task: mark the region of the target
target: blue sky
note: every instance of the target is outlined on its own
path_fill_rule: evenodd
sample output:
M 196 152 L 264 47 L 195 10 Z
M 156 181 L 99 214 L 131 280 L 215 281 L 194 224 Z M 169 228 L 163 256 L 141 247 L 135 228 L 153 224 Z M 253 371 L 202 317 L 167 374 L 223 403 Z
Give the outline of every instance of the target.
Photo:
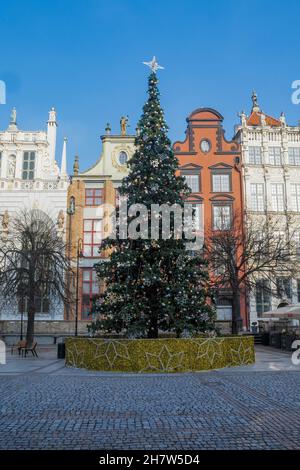
M 106 122 L 110 122 L 113 132 L 118 132 L 120 115 L 129 114 L 131 127 L 134 131 L 145 98 L 147 70 L 141 61 L 151 59 L 154 54 L 165 68 L 160 74 L 160 89 L 172 140 L 183 139 L 186 125 L 185 118 L 194 109 L 201 106 L 213 107 L 223 113 L 227 139 L 232 137 L 234 124 L 238 121 L 237 113 L 243 109 L 249 112 L 251 92 L 253 88 L 257 91 L 262 108 L 266 113 L 277 116 L 284 110 L 289 123 L 297 124 L 300 114 L 300 106 L 291 103 L 291 82 L 300 78 L 299 53 L 299 29 L 300 5 L 299 1 L 259 0 L 244 1 L 230 0 L 42 0 L 0 0 L 0 79 L 5 80 L 7 88 L 7 105 L 0 105 L 0 130 L 7 127 L 11 106 L 17 106 L 19 127 L 27 130 L 45 128 L 49 107 L 56 106 L 59 124 L 57 157 L 60 161 L 63 136 L 68 136 L 68 161 L 71 170 L 74 154 L 80 155 L 80 169 L 85 169 L 98 159 L 101 151 L 100 135 L 104 132 Z

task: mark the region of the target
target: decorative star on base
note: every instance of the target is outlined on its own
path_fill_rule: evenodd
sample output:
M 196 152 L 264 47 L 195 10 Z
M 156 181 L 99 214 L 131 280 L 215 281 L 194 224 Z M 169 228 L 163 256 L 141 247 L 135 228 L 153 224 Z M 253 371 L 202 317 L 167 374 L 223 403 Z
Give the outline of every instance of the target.
M 146 65 L 151 68 L 152 72 L 157 73 L 155 72 L 159 69 L 164 69 L 164 67 L 160 66 L 156 60 L 156 58 L 154 55 L 153 58 L 151 61 L 147 62 L 143 62 L 144 65 Z

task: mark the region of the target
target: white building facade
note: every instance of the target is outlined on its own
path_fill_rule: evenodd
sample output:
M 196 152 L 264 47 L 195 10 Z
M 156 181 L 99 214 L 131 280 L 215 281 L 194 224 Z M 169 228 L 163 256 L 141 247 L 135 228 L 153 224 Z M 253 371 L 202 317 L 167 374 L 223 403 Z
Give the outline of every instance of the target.
M 267 115 L 261 111 L 257 101 L 257 95 L 253 91 L 252 100 L 253 104 L 250 116 L 241 113 L 241 123 L 236 129 L 236 138 L 240 142 L 242 150 L 242 159 L 245 217 L 275 217 L 282 225 L 282 231 L 286 232 L 291 219 L 297 228 L 300 223 L 300 126 L 287 126 L 284 113 L 277 119 Z M 274 294 L 270 292 L 269 286 L 264 286 L 267 280 L 257 279 L 256 288 L 249 296 L 250 323 L 263 318 L 263 313 L 278 306 L 282 302 L 296 303 L 300 301 L 300 280 L 278 277 L 275 282 L 276 288 Z
M 23 131 L 18 128 L 16 109 L 12 110 L 8 128 L 0 133 L 0 243 L 4 243 L 10 233 L 10 223 L 13 217 L 23 209 L 39 209 L 48 214 L 54 221 L 61 236 L 65 238 L 65 233 L 68 179 L 67 170 L 66 139 L 64 141 L 60 168 L 56 160 L 56 142 L 57 128 L 56 113 L 53 107 L 49 113 L 46 131 Z M 62 320 L 64 313 L 63 304 L 41 299 L 39 310 L 36 314 L 36 320 Z M 0 303 L 0 320 L 20 320 L 21 314 L 17 299 L 13 299 L 9 304 L 2 299 Z

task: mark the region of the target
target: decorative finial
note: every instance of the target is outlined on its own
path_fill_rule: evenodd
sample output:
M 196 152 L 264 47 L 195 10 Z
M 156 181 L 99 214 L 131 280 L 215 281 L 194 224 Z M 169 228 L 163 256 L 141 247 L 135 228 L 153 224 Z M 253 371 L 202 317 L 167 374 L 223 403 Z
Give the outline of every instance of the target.
M 143 62 L 143 64 L 149 66 L 147 67 L 151 68 L 152 72 L 156 73 L 158 69 L 164 69 L 164 67 L 160 66 L 156 60 L 156 58 L 154 55 L 153 58 L 151 61 L 147 62 Z
M 48 122 L 51 123 L 55 123 L 56 121 L 56 111 L 54 107 L 52 107 L 49 112 L 49 117 Z
M 126 132 L 129 118 L 127 117 L 129 116 L 124 117 L 123 115 L 120 120 L 121 134 L 122 135 L 126 135 Z
M 258 104 L 258 99 L 257 94 L 253 89 L 252 96 L 252 112 L 260 112 L 260 108 Z
M 260 119 L 261 126 L 265 127 L 267 125 L 266 118 L 266 117 L 263 112 L 262 114 L 261 112 Z
M 242 110 L 240 114 L 239 112 L 238 116 L 240 117 L 240 119 L 242 126 L 245 126 L 247 122 L 247 118 L 246 114 L 244 110 Z
M 10 115 L 10 125 L 17 125 L 17 112 L 15 107 L 13 107 L 13 108 Z
M 74 176 L 78 176 L 79 172 L 79 157 L 77 156 L 75 156 L 73 167 L 73 174 Z
M 66 179 L 67 175 L 67 137 L 64 137 L 63 144 L 62 156 L 61 160 L 61 164 L 60 177 Z
M 105 129 L 106 134 L 109 135 L 111 132 L 111 128 L 110 123 L 107 123 Z
M 281 112 L 280 119 L 280 121 L 283 127 L 287 126 L 286 125 L 286 120 L 284 112 Z

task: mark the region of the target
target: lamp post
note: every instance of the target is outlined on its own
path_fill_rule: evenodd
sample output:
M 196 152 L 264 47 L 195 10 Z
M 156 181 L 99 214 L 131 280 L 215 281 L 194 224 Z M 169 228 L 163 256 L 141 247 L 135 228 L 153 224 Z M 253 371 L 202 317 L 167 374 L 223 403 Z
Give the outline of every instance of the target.
M 69 217 L 69 223 L 68 244 L 68 254 L 69 260 L 71 259 L 71 255 L 72 235 L 72 217 L 75 213 L 75 200 L 74 196 L 71 196 L 69 206 L 67 209 L 67 213 Z M 66 305 L 66 312 L 67 320 L 71 319 L 70 318 L 70 303 L 69 301 Z M 69 294 L 70 290 L 70 274 L 68 270 L 67 275 L 67 291 Z
M 20 283 L 19 288 L 19 306 L 21 311 L 20 312 L 20 317 L 21 322 L 20 327 L 20 341 L 24 340 L 23 339 L 23 327 L 24 317 L 26 302 L 26 291 L 24 285 L 24 283 Z
M 75 336 L 78 336 L 78 316 L 79 296 L 79 259 L 83 257 L 82 246 L 83 242 L 82 238 L 79 238 L 77 244 L 77 262 L 76 281 L 76 297 L 75 316 Z
M 23 323 L 24 307 L 24 298 L 22 298 L 21 305 L 21 324 L 20 339 L 22 342 L 23 338 Z

